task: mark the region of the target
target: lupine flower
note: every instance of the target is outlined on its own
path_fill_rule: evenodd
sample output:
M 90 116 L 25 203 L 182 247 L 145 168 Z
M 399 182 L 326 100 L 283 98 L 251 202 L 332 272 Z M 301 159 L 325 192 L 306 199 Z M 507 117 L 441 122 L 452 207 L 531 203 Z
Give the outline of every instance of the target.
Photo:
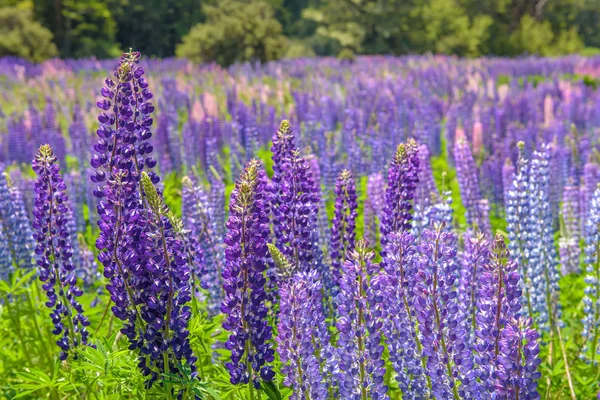
M 60 337 L 56 343 L 61 348 L 60 359 L 65 360 L 71 353 L 75 356 L 79 346 L 88 344 L 88 333 L 85 328 L 90 324 L 83 314 L 83 309 L 76 298 L 84 292 L 76 285 L 75 267 L 71 260 L 71 243 L 67 229 L 67 220 L 69 213 L 69 206 L 66 194 L 66 186 L 60 174 L 60 168 L 51 147 L 43 144 L 38 151 L 33 161 L 32 167 L 38 177 L 35 187 L 36 195 L 33 227 L 35 231 L 34 237 L 37 242 L 36 253 L 39 270 L 39 278 L 43 283 L 42 288 L 46 291 L 48 298 L 46 306 L 52 310 L 51 315 L 55 328 L 52 333 Z
M 191 309 L 187 304 L 191 300 L 189 260 L 184 248 L 184 244 L 178 237 L 175 222 L 146 172 L 142 172 L 141 185 L 149 207 L 140 213 L 140 218 L 146 226 L 140 236 L 140 245 L 145 255 L 139 268 L 133 272 L 136 277 L 133 288 L 138 294 L 140 300 L 139 311 L 146 327 L 143 338 L 139 343 L 141 356 L 138 364 L 145 375 L 150 375 L 149 383 L 155 381 L 160 374 L 176 371 L 180 362 L 187 361 L 194 377 L 196 358 L 193 354 L 189 342 L 187 325 L 191 314 Z
M 456 287 L 457 267 L 456 260 L 455 237 L 453 233 L 444 231 L 444 224 L 438 224 L 432 229 L 426 229 L 423 233 L 422 240 L 419 249 L 421 255 L 417 261 L 417 269 L 413 275 L 415 290 L 414 306 L 419 325 L 423 353 L 426 357 L 426 373 L 430 376 L 432 393 L 435 397 L 446 399 L 459 397 L 457 376 L 459 376 L 458 366 L 464 361 L 461 350 L 466 344 L 466 333 L 459 322 L 459 310 Z
M 227 245 L 225 268 L 223 272 L 224 285 L 226 296 L 220 310 L 227 315 L 222 327 L 231 333 L 225 345 L 231 352 L 231 360 L 226 364 L 232 384 L 250 384 L 250 390 L 260 387 L 260 380 L 271 381 L 274 375 L 270 364 L 274 359 L 274 353 L 270 343 L 272 331 L 267 322 L 267 309 L 263 303 L 266 297 L 265 288 L 266 282 L 264 274 L 266 268 L 264 260 L 267 249 L 267 239 L 270 231 L 269 227 L 266 176 L 258 161 L 252 159 L 247 165 L 244 172 L 237 181 L 231 196 L 230 213 L 227 225 L 228 232 L 225 241 Z
M 355 251 L 348 255 L 348 259 L 342 266 L 343 272 L 340 283 L 340 291 L 335 300 L 337 311 L 340 316 L 336 324 L 339 333 L 338 344 L 339 349 L 340 369 L 338 376 L 340 388 L 340 398 L 365 400 L 370 399 L 377 400 L 388 399 L 387 388 L 384 383 L 385 368 L 382 356 L 384 348 L 382 342 L 382 285 L 377 282 L 376 274 L 379 269 L 378 265 L 372 262 L 375 253 L 368 250 L 368 244 L 362 240 L 357 243 Z
M 453 225 L 453 220 L 454 216 L 452 206 L 452 201 L 451 192 L 445 191 L 439 196 L 432 198 L 433 204 L 428 205 L 423 208 L 419 205 L 415 206 L 415 211 L 413 217 L 412 229 L 411 231 L 415 239 L 420 239 L 424 230 L 432 227 L 436 224 L 445 223 L 445 228 L 443 229 L 451 230 Z
M 579 245 L 580 231 L 580 224 L 579 220 L 580 214 L 580 191 L 575 185 L 565 185 L 563 193 L 563 198 L 561 208 L 561 237 L 559 241 L 559 252 L 562 270 L 562 274 L 575 273 L 579 271 L 579 267 L 580 249 Z
M 497 399 L 539 399 L 537 388 L 537 381 L 541 375 L 537 370 L 541 362 L 539 355 L 539 334 L 531 326 L 531 319 L 521 317 L 509 319 L 501 332 L 499 345 L 498 368 L 495 372 L 496 379 L 495 390 Z
M 343 170 L 338 177 L 335 189 L 335 201 L 334 216 L 331 234 L 331 257 L 333 278 L 336 286 L 340 280 L 341 266 L 344 262 L 348 253 L 354 251 L 355 241 L 355 235 L 357 211 L 357 198 L 354 180 L 351 172 L 347 170 Z
M 285 376 L 284 384 L 293 388 L 292 399 L 324 399 L 331 398 L 335 384 L 332 378 L 336 361 L 331 344 L 323 310 L 322 287 L 316 270 L 305 273 L 301 272 L 287 280 L 283 280 L 279 288 L 280 304 L 277 343 L 282 365 L 282 372 Z M 287 269 L 292 267 L 286 259 Z M 286 258 L 280 252 L 279 257 Z
M 387 242 L 386 238 L 389 233 L 403 231 L 411 228 L 412 217 L 411 212 L 413 207 L 412 203 L 418 179 L 419 170 L 418 145 L 414 140 L 410 139 L 406 144 L 400 144 L 397 149 L 388 171 L 388 186 L 386 190 L 385 202 L 380 229 L 381 233 L 381 244 L 383 248 Z
M 389 356 L 396 374 L 396 379 L 401 390 L 404 398 L 426 398 L 430 387 L 430 380 L 426 377 L 424 360 L 420 338 L 417 334 L 418 325 L 413 306 L 415 280 L 410 278 L 415 272 L 414 258 L 416 253 L 414 237 L 409 232 L 405 231 L 400 233 L 390 233 L 385 253 L 384 272 L 384 278 L 381 282 L 385 285 L 383 301 L 384 315 L 382 328 L 388 348 Z
M 560 304 L 558 304 L 559 281 L 556 249 L 553 234 L 553 219 L 549 199 L 549 151 L 547 146 L 543 146 L 541 151 L 535 152 L 530 168 L 528 191 L 528 201 L 529 235 L 527 243 L 528 272 L 531 279 L 531 298 L 534 308 L 538 314 L 535 318 L 536 325 L 543 329 L 554 329 L 555 319 L 560 317 Z
M 0 221 L 3 226 L 3 230 L 12 261 L 19 267 L 27 269 L 33 267 L 33 251 L 35 247 L 29 220 L 25 209 L 25 205 L 20 190 L 13 184 L 3 168 L 0 167 Z M 12 263 L 3 264 L 9 271 L 12 267 Z
M 333 283 L 330 272 L 323 269 L 321 252 L 318 245 L 317 214 L 317 205 L 316 188 L 309 167 L 293 144 L 294 137 L 288 122 L 284 120 L 274 136 L 273 141 L 273 148 L 274 174 L 272 180 L 272 207 L 275 237 L 277 242 L 277 246 L 290 261 L 297 271 L 306 271 L 317 268 L 325 282 L 325 286 L 329 289 Z
M 101 91 L 102 99 L 96 103 L 102 111 L 98 118 L 100 125 L 97 132 L 99 138 L 94 147 L 95 153 L 90 163 L 95 170 L 91 177 L 92 182 L 99 183 L 93 194 L 99 199 L 98 208 L 100 234 L 95 244 L 100 252 L 98 259 L 104 266 L 104 275 L 109 281 L 107 288 L 114 303 L 112 310 L 115 316 L 125 322 L 121 331 L 130 340 L 130 350 L 140 349 L 139 367 L 148 378 L 147 385 L 151 385 L 157 380 L 160 373 L 169 371 L 172 363 L 171 350 L 177 359 L 182 358 L 188 350 L 185 342 L 177 342 L 166 332 L 160 333 L 158 329 L 171 330 L 170 323 L 177 324 L 176 334 L 185 332 L 186 313 L 182 305 L 186 300 L 185 292 L 178 301 L 178 313 L 166 323 L 162 320 L 151 321 L 155 326 L 146 323 L 154 314 L 152 310 L 164 310 L 164 298 L 158 295 L 166 292 L 174 294 L 177 289 L 172 285 L 157 284 L 144 278 L 146 266 L 152 276 L 156 273 L 163 277 L 172 275 L 167 271 L 171 263 L 164 260 L 168 256 L 157 254 L 155 260 L 150 259 L 159 248 L 148 249 L 148 245 L 156 243 L 158 233 L 150 229 L 158 228 L 160 221 L 150 214 L 140 182 L 142 172 L 155 166 L 156 162 L 150 155 L 153 149 L 150 143 L 153 106 L 150 101 L 152 94 L 144 77 L 144 69 L 138 66 L 140 53 L 124 53 L 114 74 L 117 82 L 107 78 Z M 179 244 L 170 237 L 163 236 L 173 234 L 164 225 L 160 237 L 174 244 L 170 251 L 177 252 Z M 149 172 L 147 179 L 155 184 L 160 180 L 156 174 Z M 153 347 L 152 343 L 163 338 L 168 346 Z M 179 284 L 185 278 L 181 275 L 175 283 Z M 162 268 L 157 270 L 156 263 Z
M 10 249 L 8 240 L 4 232 L 4 227 L 2 226 L 2 222 L 0 219 L 0 279 L 5 280 L 9 279 L 9 275 L 12 271 L 13 262 Z
M 586 223 L 585 242 L 585 256 L 586 274 L 585 279 L 586 287 L 584 291 L 585 295 L 583 300 L 584 306 L 583 331 L 582 335 L 585 340 L 586 344 L 583 354 L 588 359 L 595 363 L 600 359 L 600 252 L 597 245 L 600 241 L 600 187 L 594 193 L 589 208 L 588 219 Z
M 476 316 L 477 312 L 479 278 L 485 265 L 489 263 L 489 243 L 481 233 L 473 235 L 465 235 L 464 242 L 464 251 L 459 254 L 459 260 L 461 269 L 459 280 L 459 292 L 458 294 L 461 317 L 461 322 L 467 334 L 467 343 L 472 345 L 477 326 Z
M 222 277 L 224 258 L 224 244 L 214 232 L 214 227 L 211 221 L 210 209 L 207 197 L 201 187 L 196 185 L 189 178 L 184 177 L 182 181 L 183 186 L 182 199 L 182 206 L 186 211 L 184 224 L 189 230 L 191 235 L 200 247 L 203 254 L 203 267 L 202 271 L 195 271 L 201 274 L 201 279 L 202 287 L 208 291 L 208 310 L 211 315 L 217 315 L 224 298 L 223 283 Z
M 481 395 L 485 399 L 495 390 L 494 383 L 494 374 L 500 352 L 500 343 L 501 333 L 508 321 L 518 316 L 521 309 L 521 291 L 519 283 L 520 278 L 517 263 L 511 259 L 504 242 L 504 238 L 500 235 L 496 235 L 492 250 L 488 260 L 483 265 L 478 277 L 479 282 L 476 302 L 475 335 L 476 342 L 474 347 L 475 353 L 475 376 L 479 378 Z M 477 382 L 470 381 L 469 385 L 477 385 Z
M 483 200 L 479 183 L 477 167 L 474 160 L 470 147 L 464 138 L 458 138 L 455 143 L 454 152 L 454 156 L 457 172 L 457 178 L 459 183 L 461 195 L 466 211 L 466 217 L 468 225 L 475 226 L 487 235 L 491 235 L 491 229 L 489 229 L 489 209 L 486 208 L 486 204 Z
M 528 178 L 529 174 L 528 161 L 525 157 L 524 152 L 524 143 L 520 142 L 518 147 L 519 149 L 519 154 L 516 172 L 510 189 L 507 194 L 506 203 L 506 210 L 507 230 L 509 241 L 508 248 L 512 258 L 516 261 L 520 268 L 521 282 L 524 294 L 524 312 L 530 316 L 533 314 L 533 306 L 531 296 L 531 278 L 527 266 L 527 259 L 525 255 L 525 250 L 530 233 L 529 214 Z

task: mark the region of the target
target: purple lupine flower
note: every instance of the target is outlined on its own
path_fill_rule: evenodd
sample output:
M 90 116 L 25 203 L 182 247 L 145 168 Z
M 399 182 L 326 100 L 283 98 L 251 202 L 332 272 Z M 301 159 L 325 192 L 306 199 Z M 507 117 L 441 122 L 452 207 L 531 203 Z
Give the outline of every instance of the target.
M 495 390 L 497 399 L 540 399 L 537 389 L 537 380 L 542 376 L 537 367 L 542 363 L 539 354 L 539 335 L 535 329 L 531 328 L 532 321 L 523 317 L 509 319 L 501 332 L 500 337 L 498 361 L 498 367 L 495 373 L 496 379 Z
M 536 327 L 543 329 L 554 329 L 560 317 L 560 305 L 558 301 L 559 288 L 558 283 L 559 278 L 556 248 L 554 241 L 553 220 L 549 198 L 549 146 L 543 145 L 541 151 L 534 152 L 530 168 L 528 188 L 528 211 L 529 235 L 526 248 L 529 273 L 531 281 L 531 290 L 530 295 L 535 311 L 539 314 L 535 317 Z
M 384 278 L 381 282 L 385 284 L 383 304 L 385 313 L 382 327 L 388 348 L 390 360 L 395 371 L 398 384 L 405 398 L 426 398 L 430 387 L 430 380 L 425 373 L 425 360 L 420 338 L 417 334 L 417 319 L 413 309 L 414 293 L 414 280 L 410 278 L 415 272 L 414 258 L 416 253 L 414 237 L 407 231 L 389 234 L 384 265 Z
M 515 168 L 509 157 L 507 158 L 502 168 L 502 174 L 503 196 L 503 201 L 506 206 L 509 196 L 509 192 L 511 189 L 514 177 L 515 172 Z
M 279 289 L 280 299 L 280 304 L 277 343 L 282 365 L 282 372 L 285 376 L 284 383 L 294 389 L 291 399 L 330 399 L 335 392 L 335 382 L 332 375 L 337 372 L 337 361 L 334 349 L 331 345 L 323 309 L 322 286 L 317 271 L 299 272 L 287 281 L 282 281 Z M 288 260 L 280 268 L 292 268 Z M 281 260 L 286 257 L 280 254 Z M 270 247 L 272 254 L 274 246 Z
M 460 374 L 457 367 L 464 361 L 462 349 L 466 344 L 466 333 L 459 322 L 459 308 L 456 289 L 457 267 L 456 260 L 455 237 L 453 233 L 444 230 L 444 224 L 437 224 L 433 229 L 426 229 L 423 234 L 421 243 L 418 247 L 421 255 L 417 260 L 417 269 L 412 278 L 415 282 L 415 293 L 414 306 L 419 325 L 423 352 L 426 357 L 426 372 L 430 377 L 432 394 L 437 397 L 446 399 L 453 398 L 458 399 L 459 395 L 457 378 Z
M 264 303 L 266 296 L 265 289 L 266 281 L 264 275 L 266 267 L 264 260 L 267 250 L 267 241 L 269 234 L 269 211 L 266 176 L 258 161 L 252 159 L 247 165 L 244 172 L 237 181 L 235 188 L 231 195 L 230 213 L 227 225 L 228 232 L 225 241 L 227 245 L 225 268 L 223 272 L 224 285 L 226 296 L 220 310 L 227 315 L 222 327 L 231 333 L 225 345 L 231 352 L 231 360 L 226 364 L 232 384 L 249 384 L 250 391 L 260 386 L 260 380 L 270 381 L 275 377 L 270 364 L 274 359 L 274 353 L 270 342 L 272 331 L 267 321 L 267 309 Z
M 596 364 L 600 354 L 600 251 L 597 246 L 600 241 L 600 187 L 595 191 L 589 206 L 588 219 L 586 222 L 585 241 L 585 256 L 586 274 L 585 279 L 586 287 L 584 290 L 585 295 L 583 299 L 584 309 L 583 327 L 582 336 L 585 340 L 586 344 L 583 352 L 584 358 L 589 360 Z
M 433 203 L 427 206 L 423 209 L 420 205 L 416 206 L 413 218 L 413 225 L 411 231 L 416 240 L 420 239 L 424 230 L 432 227 L 436 224 L 445 223 L 445 230 L 451 230 L 453 226 L 453 213 L 451 192 L 447 191 L 432 199 Z
M 477 323 L 476 319 L 478 299 L 478 281 L 484 266 L 489 263 L 489 243 L 481 232 L 474 235 L 465 235 L 464 242 L 464 251 L 459 254 L 460 266 L 461 270 L 459 280 L 459 291 L 458 293 L 461 321 L 467 334 L 467 342 L 470 346 L 473 342 L 475 333 L 477 330 Z
M 8 280 L 10 272 L 12 272 L 13 262 L 10 249 L 8 240 L 4 232 L 4 228 L 0 219 L 0 280 Z
M 489 229 L 489 208 L 487 208 L 481 193 L 478 176 L 478 170 L 470 148 L 465 138 L 457 138 L 454 148 L 454 156 L 458 180 L 462 199 L 466 210 L 466 216 L 467 222 L 470 226 L 474 226 L 489 236 L 491 235 L 491 229 Z
M 384 382 L 385 368 L 382 357 L 383 349 L 381 328 L 382 322 L 383 286 L 376 275 L 379 269 L 378 265 L 371 262 L 375 254 L 368 249 L 368 245 L 363 239 L 357 242 L 356 249 L 348 255 L 348 259 L 342 266 L 343 273 L 340 282 L 340 291 L 335 299 L 337 311 L 340 316 L 336 323 L 339 333 L 338 343 L 340 364 L 338 377 L 339 381 L 340 398 L 365 400 L 370 399 L 378 400 L 389 399 L 387 392 L 387 387 Z
M 388 171 L 388 186 L 386 190 L 385 203 L 380 227 L 381 235 L 380 240 L 383 248 L 387 242 L 386 236 L 393 232 L 398 232 L 410 229 L 412 221 L 411 211 L 413 207 L 413 200 L 419 173 L 418 143 L 410 138 L 406 144 L 401 144 L 398 146 Z
M 590 160 L 583 165 L 583 175 L 582 179 L 583 187 L 583 193 L 581 197 L 580 211 L 581 215 L 580 217 L 581 227 L 580 227 L 582 234 L 585 232 L 586 226 L 585 227 L 589 214 L 589 207 L 595 191 L 600 180 L 600 166 L 596 163 Z
M 147 173 L 143 170 L 140 183 L 147 201 L 147 208 L 140 210 L 139 216 L 143 229 L 139 238 L 139 246 L 142 250 L 139 267 L 132 271 L 135 276 L 132 287 L 140 298 L 139 314 L 145 325 L 145 333 L 138 343 L 141 355 L 138 365 L 142 370 L 143 374 L 150 377 L 149 385 L 163 373 L 168 374 L 172 371 L 177 371 L 179 363 L 186 361 L 192 372 L 192 376 L 196 375 L 195 363 L 196 359 L 190 347 L 188 325 L 192 310 L 188 304 L 191 300 L 190 277 L 190 260 L 185 250 L 185 244 L 178 236 L 179 223 L 168 210 Z
M 32 267 L 34 262 L 34 249 L 36 245 L 32 235 L 32 231 L 25 207 L 24 201 L 20 191 L 12 182 L 2 167 L 0 165 L 0 220 L 11 256 L 12 261 L 19 267 L 28 269 Z M 12 267 L 12 263 L 8 264 L 3 264 L 8 267 Z
M 516 261 L 520 268 L 521 284 L 523 290 L 524 312 L 529 316 L 533 315 L 533 305 L 531 299 L 531 281 L 527 267 L 527 259 L 525 255 L 525 249 L 528 243 L 530 224 L 528 223 L 529 215 L 528 181 L 529 177 L 529 162 L 524 154 L 524 143 L 520 141 L 518 145 L 519 153 L 517 167 L 510 189 L 505 200 L 506 212 L 507 230 L 509 241 L 508 248 L 512 258 Z
M 478 277 L 479 283 L 476 304 L 475 334 L 476 338 L 475 351 L 476 375 L 479 379 L 481 397 L 486 398 L 494 391 L 494 375 L 500 350 L 500 337 L 502 329 L 506 326 L 507 321 L 518 316 L 521 309 L 521 296 L 522 292 L 519 283 L 520 278 L 517 263 L 511 259 L 502 236 L 497 234 L 488 261 L 484 265 Z
M 224 258 L 224 244 L 218 235 L 215 234 L 211 221 L 210 208 L 208 204 L 208 199 L 202 188 L 191 181 L 188 177 L 184 177 L 182 181 L 183 186 L 182 197 L 182 208 L 186 211 L 184 215 L 184 224 L 189 230 L 191 235 L 199 246 L 203 254 L 203 270 L 195 273 L 201 273 L 201 278 L 202 287 L 208 291 L 208 310 L 210 315 L 216 315 L 219 311 L 221 305 L 225 296 L 222 277 Z
M 341 276 L 341 267 L 345 260 L 348 253 L 354 251 L 355 241 L 355 235 L 357 211 L 357 198 L 355 184 L 352 174 L 349 170 L 343 170 L 338 177 L 334 191 L 335 195 L 334 217 L 332 225 L 331 236 L 331 251 L 332 273 L 335 284 L 337 286 Z
M 315 268 L 319 269 L 327 289 L 331 288 L 332 282 L 330 271 L 324 271 L 321 264 L 322 253 L 318 247 L 317 212 L 318 199 L 316 195 L 317 190 L 309 167 L 293 144 L 294 136 L 288 122 L 284 119 L 273 137 L 273 161 L 272 196 L 271 196 L 275 235 L 278 248 L 291 262 L 296 271 L 307 271 Z
M 580 228 L 580 191 L 571 181 L 569 185 L 565 185 L 563 192 L 563 197 L 561 207 L 561 237 L 559 240 L 559 252 L 562 274 L 575 273 L 579 271 L 580 247 L 579 248 Z
M 38 177 L 35 187 L 36 195 L 33 227 L 35 231 L 33 236 L 37 242 L 35 252 L 39 269 L 39 278 L 48 297 L 47 307 L 52 309 L 51 315 L 55 328 L 52 332 L 60 337 L 56 344 L 61 348 L 60 359 L 64 360 L 72 353 L 75 358 L 78 346 L 88 344 L 86 327 L 90 323 L 83 314 L 83 309 L 77 299 L 83 292 L 76 284 L 75 267 L 71 260 L 72 253 L 70 240 L 67 229 L 67 220 L 69 213 L 68 197 L 66 195 L 66 186 L 60 174 L 60 168 L 52 149 L 49 145 L 43 145 L 39 149 L 33 161 L 32 167 Z

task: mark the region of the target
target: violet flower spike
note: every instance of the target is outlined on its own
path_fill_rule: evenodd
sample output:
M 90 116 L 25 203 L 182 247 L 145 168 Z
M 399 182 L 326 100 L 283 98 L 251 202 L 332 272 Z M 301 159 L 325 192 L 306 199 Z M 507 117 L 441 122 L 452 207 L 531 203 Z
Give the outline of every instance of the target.
M 32 167 L 38 178 L 35 185 L 36 194 L 33 227 L 35 231 L 33 236 L 37 242 L 35 252 L 39 269 L 39 278 L 43 283 L 42 287 L 47 294 L 48 298 L 47 307 L 52 309 L 51 315 L 55 328 L 52 332 L 60 337 L 57 343 L 61 350 L 60 359 L 65 360 L 70 354 L 77 358 L 77 348 L 82 345 L 88 345 L 88 333 L 86 328 L 90 323 L 83 314 L 83 309 L 77 299 L 83 292 L 77 285 L 74 265 L 71 260 L 72 253 L 70 240 L 67 229 L 67 219 L 69 215 L 69 205 L 66 193 L 66 186 L 60 173 L 60 168 L 57 162 L 57 158 L 49 145 L 43 145 L 39 149 L 33 161 Z
M 384 382 L 385 368 L 382 356 L 384 348 L 382 344 L 382 292 L 383 286 L 376 275 L 379 269 L 378 265 L 371 262 L 375 254 L 368 249 L 368 244 L 361 239 L 342 267 L 343 274 L 340 283 L 340 293 L 336 296 L 335 302 L 339 316 L 336 325 L 339 332 L 338 345 L 339 349 L 340 369 L 338 376 L 340 384 L 340 398 L 365 400 L 370 399 L 378 400 L 390 398 L 387 394 L 388 389 Z
M 386 236 L 393 232 L 398 232 L 411 229 L 412 219 L 411 211 L 413 207 L 413 200 L 418 180 L 418 175 L 420 171 L 418 153 L 418 145 L 416 141 L 409 139 L 406 144 L 401 144 L 398 146 L 388 171 L 388 186 L 386 190 L 385 203 L 380 227 L 381 235 L 381 244 L 384 249 L 387 242 Z
M 345 261 L 346 255 L 354 250 L 355 244 L 355 236 L 357 212 L 357 199 L 355 183 L 351 172 L 347 170 L 343 170 L 338 177 L 334 191 L 335 197 L 334 215 L 331 232 L 331 250 L 332 274 L 336 287 L 341 277 L 341 266 Z
M 222 327 L 231 333 L 224 347 L 231 351 L 231 360 L 225 365 L 229 371 L 231 384 L 249 384 L 250 395 L 253 399 L 253 390 L 260 387 L 260 380 L 269 381 L 273 379 L 274 373 L 269 365 L 274 359 L 274 353 L 270 343 L 272 330 L 267 321 L 267 309 L 264 303 L 266 296 L 265 287 L 266 283 L 265 274 L 266 265 L 264 261 L 267 250 L 267 240 L 270 231 L 269 226 L 266 177 L 257 160 L 252 160 L 247 164 L 244 172 L 237 181 L 231 196 L 229 219 L 227 223 L 226 250 L 226 263 L 223 275 L 226 296 L 220 310 L 227 315 Z

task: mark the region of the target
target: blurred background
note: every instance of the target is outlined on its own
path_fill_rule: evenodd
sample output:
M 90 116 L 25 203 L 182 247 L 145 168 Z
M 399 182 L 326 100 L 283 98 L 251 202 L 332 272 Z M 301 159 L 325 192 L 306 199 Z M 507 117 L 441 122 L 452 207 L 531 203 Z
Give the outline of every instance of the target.
M 489 56 L 515 56 L 526 54 L 553 56 L 575 53 L 590 55 L 600 53 L 600 0 L 205 0 L 0 0 L 0 56 L 17 56 L 38 62 L 52 57 L 71 58 L 112 58 L 131 47 L 146 55 L 159 58 L 184 57 L 196 62 L 214 62 L 226 66 L 238 61 L 269 61 L 274 59 L 315 56 L 335 56 L 349 59 L 361 54 L 421 54 L 430 52 L 468 57 Z

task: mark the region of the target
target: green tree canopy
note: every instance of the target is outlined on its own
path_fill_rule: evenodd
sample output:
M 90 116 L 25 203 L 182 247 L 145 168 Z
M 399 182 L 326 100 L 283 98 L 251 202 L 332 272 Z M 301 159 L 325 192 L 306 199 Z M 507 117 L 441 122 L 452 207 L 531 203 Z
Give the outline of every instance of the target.
M 253 2 L 248 2 L 233 0 L 223 0 L 217 5 L 206 5 L 202 8 L 206 17 L 206 22 L 194 26 L 177 47 L 176 52 L 179 57 L 185 57 L 195 62 L 210 62 L 215 61 L 221 65 L 226 66 L 238 61 L 256 60 L 263 62 L 277 59 L 283 56 L 286 50 L 287 38 L 283 35 L 281 24 L 275 19 L 273 8 L 267 3 L 261 1 Z
M 49 58 L 54 57 L 58 54 L 57 49 L 52 40 L 52 33 L 37 22 L 32 19 L 30 12 L 13 7 L 0 8 L 0 57 L 5 56 L 16 56 L 37 62 L 43 61 Z

